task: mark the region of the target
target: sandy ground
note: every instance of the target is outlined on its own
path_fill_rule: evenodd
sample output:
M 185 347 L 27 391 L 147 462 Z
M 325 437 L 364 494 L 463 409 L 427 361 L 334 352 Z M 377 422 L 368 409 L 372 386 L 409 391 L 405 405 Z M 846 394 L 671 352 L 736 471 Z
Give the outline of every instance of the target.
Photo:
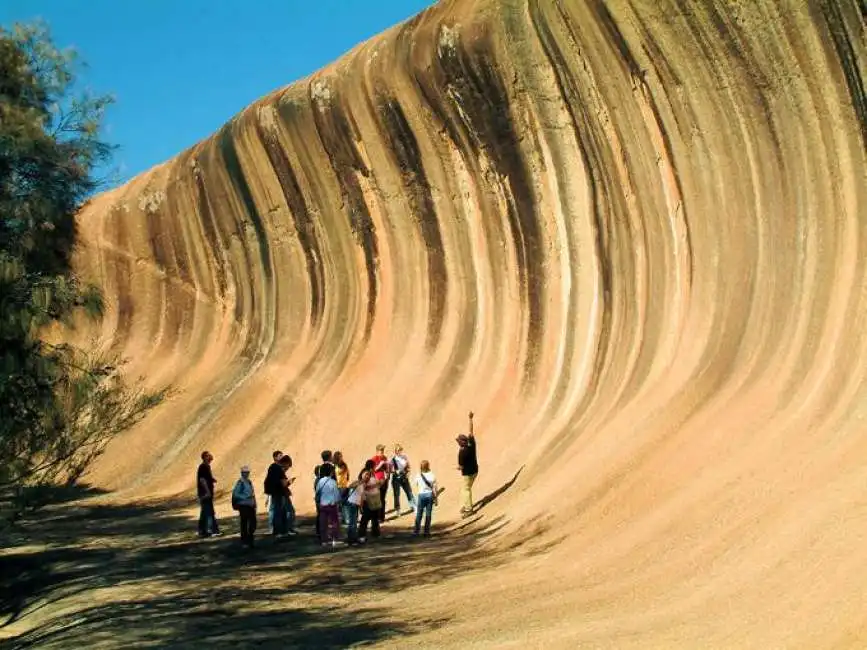
M 445 0 L 418 17 L 362 44 L 332 65 L 253 104 L 205 141 L 89 204 L 81 214 L 78 268 L 104 288 L 109 310 L 100 328 L 76 331 L 127 358 L 130 375 L 176 389 L 171 400 L 110 446 L 87 480 L 110 493 L 89 519 L 86 504 L 60 508 L 55 528 L 33 527 L 31 578 L 9 598 L 17 644 L 183 645 L 199 634 L 229 645 L 239 633 L 270 643 L 358 642 L 429 647 L 756 648 L 867 648 L 867 435 L 867 114 L 864 4 L 855 0 L 792 2 L 721 0 Z M 458 507 L 454 438 L 476 411 L 481 469 L 477 496 L 499 493 L 473 522 L 420 547 L 398 536 L 365 550 L 324 555 L 304 544 L 240 557 L 229 538 L 203 544 L 189 539 L 190 517 L 177 495 L 192 495 L 199 453 L 208 448 L 224 490 L 247 463 L 258 486 L 275 448 L 292 454 L 299 478 L 308 476 L 322 448 L 340 448 L 355 473 L 377 444 L 403 443 L 414 463 L 427 458 L 446 487 L 438 523 L 450 527 Z M 7 567 L 20 566 L 24 547 L 5 551 Z M 310 503 L 310 481 L 301 480 L 296 499 Z
M 396 518 L 392 511 L 383 525 L 383 536 L 363 547 L 324 549 L 315 540 L 310 517 L 299 520 L 299 536 L 278 542 L 267 536 L 265 516 L 260 516 L 258 545 L 252 550 L 241 547 L 235 518 L 221 518 L 224 536 L 201 541 L 196 537 L 194 515 L 187 503 L 166 501 L 122 505 L 99 503 L 99 499 L 50 508 L 26 522 L 9 538 L 0 557 L 3 595 L 0 637 L 7 648 L 123 647 L 191 647 L 202 642 L 211 647 L 344 647 L 373 644 L 395 645 L 448 624 L 451 615 L 427 596 L 438 585 L 460 575 L 474 579 L 504 563 L 502 557 L 481 551 L 481 542 L 495 531 L 480 523 L 481 513 L 457 526 L 435 525 L 431 539 L 411 537 L 411 514 Z

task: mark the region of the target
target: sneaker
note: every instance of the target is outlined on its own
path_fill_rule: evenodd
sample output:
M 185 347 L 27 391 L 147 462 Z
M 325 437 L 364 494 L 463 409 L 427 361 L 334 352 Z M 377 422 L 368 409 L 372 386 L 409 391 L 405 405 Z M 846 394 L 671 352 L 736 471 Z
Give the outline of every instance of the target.
M 346 543 L 342 541 L 338 540 L 334 540 L 331 542 L 332 548 L 336 548 L 344 546 Z
M 363 544 L 367 542 L 367 538 L 365 537 L 359 537 L 357 541 L 358 543 Z
M 297 531 L 293 530 L 288 530 L 286 534 L 288 536 L 295 536 L 298 534 Z
M 217 531 L 213 533 L 212 532 L 211 536 L 216 537 L 222 536 L 224 534 L 219 531 Z

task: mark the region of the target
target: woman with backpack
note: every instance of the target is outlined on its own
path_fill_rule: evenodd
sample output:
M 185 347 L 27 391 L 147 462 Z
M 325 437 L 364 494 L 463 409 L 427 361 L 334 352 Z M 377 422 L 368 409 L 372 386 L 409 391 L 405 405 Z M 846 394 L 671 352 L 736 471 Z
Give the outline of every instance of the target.
M 435 475 L 431 472 L 429 463 L 426 459 L 420 462 L 420 474 L 416 477 L 417 495 L 417 504 L 414 531 L 413 536 L 419 536 L 423 512 L 425 517 L 424 530 L 424 536 L 429 538 L 431 523 L 433 506 L 437 503 L 437 494 L 438 490 Z
M 254 488 L 250 478 L 250 468 L 245 466 L 241 468 L 241 474 L 232 491 L 232 507 L 239 512 L 240 520 L 240 532 L 242 544 L 252 549 L 254 543 L 254 536 L 256 528 L 256 500 Z

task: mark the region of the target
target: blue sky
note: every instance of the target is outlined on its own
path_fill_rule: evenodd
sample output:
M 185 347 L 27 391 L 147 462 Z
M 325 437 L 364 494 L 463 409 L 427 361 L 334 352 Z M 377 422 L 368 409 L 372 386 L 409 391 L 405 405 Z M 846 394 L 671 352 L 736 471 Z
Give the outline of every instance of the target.
M 213 133 L 233 115 L 266 93 L 305 76 L 336 59 L 357 44 L 435 3 L 429 0 L 0 0 L 0 22 L 4 27 L 41 17 L 48 25 L 58 47 L 74 46 L 88 66 L 79 75 L 80 85 L 100 94 L 112 93 L 117 101 L 107 114 L 105 140 L 120 146 L 112 164 L 121 183 Z

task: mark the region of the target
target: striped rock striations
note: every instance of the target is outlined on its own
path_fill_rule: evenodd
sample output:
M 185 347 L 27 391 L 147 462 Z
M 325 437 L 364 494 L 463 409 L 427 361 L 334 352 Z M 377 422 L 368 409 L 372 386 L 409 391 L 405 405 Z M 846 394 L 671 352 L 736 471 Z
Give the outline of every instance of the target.
M 244 462 L 261 476 L 273 447 L 291 451 L 303 477 L 322 447 L 341 448 L 356 468 L 378 442 L 402 441 L 414 459 L 429 458 L 447 486 L 441 518 L 457 510 L 453 437 L 464 430 L 466 410 L 475 409 L 480 442 L 479 498 L 497 490 L 523 468 L 514 484 L 485 509 L 505 527 L 488 542 L 568 556 L 566 607 L 595 607 L 587 625 L 601 635 L 616 625 L 606 603 L 634 622 L 618 629 L 650 634 L 661 647 L 699 632 L 723 646 L 748 638 L 783 644 L 782 622 L 807 641 L 864 633 L 865 518 L 860 516 L 867 493 L 867 384 L 867 121 L 864 2 L 827 0 L 796 3 L 714 1 L 447 0 L 355 49 L 330 67 L 259 100 L 207 140 L 93 202 L 81 214 L 80 268 L 103 286 L 111 308 L 97 335 L 154 385 L 173 384 L 178 394 L 144 423 L 112 445 L 94 472 L 96 482 L 142 495 L 188 491 L 198 452 L 209 447 L 226 482 Z M 775 624 L 743 623 L 759 605 Z M 808 594 L 780 596 L 793 584 L 811 585 Z

